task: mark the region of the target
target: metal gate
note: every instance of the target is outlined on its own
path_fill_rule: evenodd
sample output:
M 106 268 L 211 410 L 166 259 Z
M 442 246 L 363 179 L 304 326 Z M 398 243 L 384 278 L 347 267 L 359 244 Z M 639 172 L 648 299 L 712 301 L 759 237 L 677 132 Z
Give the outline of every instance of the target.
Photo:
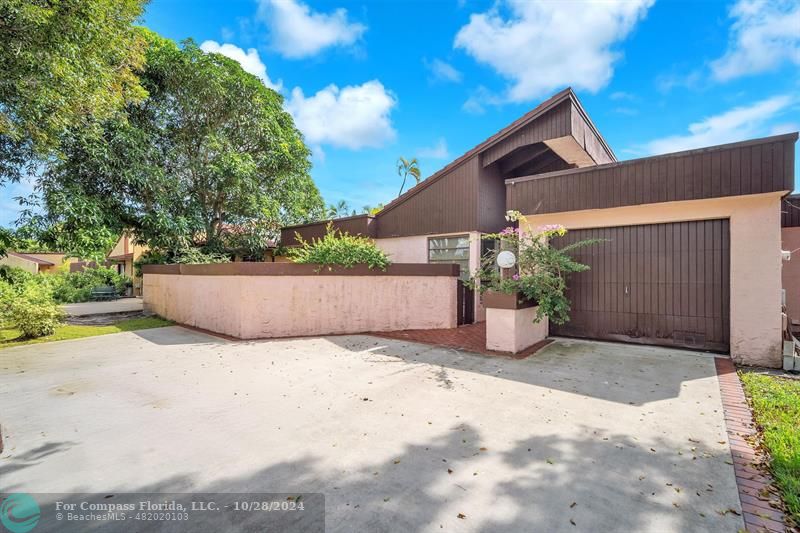
M 555 240 L 553 245 L 562 246 L 584 239 L 607 239 L 601 243 L 577 250 L 573 254 L 578 261 L 590 266 L 591 270 L 571 275 L 568 284 L 568 296 L 571 302 L 570 322 L 563 325 L 551 324 L 551 334 L 558 335 L 683 347 L 724 352 L 729 350 L 729 287 L 729 220 L 712 220 L 579 230 L 574 230 Z
M 466 286 L 463 280 L 459 279 L 457 282 L 457 325 L 470 324 L 474 322 L 474 291 Z

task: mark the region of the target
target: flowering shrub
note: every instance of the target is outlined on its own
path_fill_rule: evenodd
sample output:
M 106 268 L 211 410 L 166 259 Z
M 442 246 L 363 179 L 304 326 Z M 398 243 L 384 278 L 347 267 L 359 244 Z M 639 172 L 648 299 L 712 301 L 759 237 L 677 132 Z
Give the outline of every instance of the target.
M 378 268 L 384 271 L 390 263 L 389 259 L 383 251 L 375 245 L 374 241 L 365 237 L 351 235 L 347 232 L 336 231 L 329 222 L 326 234 L 320 239 L 315 239 L 310 242 L 304 241 L 300 235 L 296 234 L 301 246 L 289 250 L 289 254 L 295 262 L 324 265 L 338 265 L 350 268 L 358 264 L 365 264 L 371 269 Z
M 519 293 L 538 304 L 536 323 L 546 316 L 556 324 L 563 324 L 569 320 L 570 303 L 565 294 L 567 277 L 570 273 L 588 270 L 588 266 L 575 261 L 568 253 L 572 250 L 604 241 L 596 239 L 577 242 L 559 249 L 549 244 L 552 238 L 565 235 L 567 231 L 563 226 L 557 225 L 540 226 L 536 233 L 526 233 L 520 228 L 508 227 L 495 234 L 487 234 L 482 238 L 499 242 L 499 246 L 482 257 L 480 267 L 467 284 L 483 292 L 490 290 L 506 293 Z M 498 253 L 507 250 L 513 252 L 517 259 L 515 270 L 512 276 L 503 276 L 496 264 Z M 522 215 L 514 211 L 508 211 L 506 218 L 509 222 L 526 221 Z

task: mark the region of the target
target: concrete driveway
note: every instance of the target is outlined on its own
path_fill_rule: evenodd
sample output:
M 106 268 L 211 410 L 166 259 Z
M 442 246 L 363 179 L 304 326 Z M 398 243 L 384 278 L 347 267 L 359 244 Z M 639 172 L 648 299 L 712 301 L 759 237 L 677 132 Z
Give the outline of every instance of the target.
M 559 340 L 529 360 L 494 358 L 367 336 L 352 336 L 232 343 L 178 327 L 172 327 L 0 351 L 0 416 L 6 444 L 0 463 L 0 491 L 74 492 L 324 492 L 328 531 L 722 531 L 742 529 L 740 510 L 713 358 L 674 350 Z
M 101 301 L 93 301 L 61 305 L 62 310 L 67 314 L 71 316 L 82 316 L 117 313 L 129 313 L 143 310 L 143 302 L 141 298 L 132 297 L 128 298 L 119 298 L 115 300 Z

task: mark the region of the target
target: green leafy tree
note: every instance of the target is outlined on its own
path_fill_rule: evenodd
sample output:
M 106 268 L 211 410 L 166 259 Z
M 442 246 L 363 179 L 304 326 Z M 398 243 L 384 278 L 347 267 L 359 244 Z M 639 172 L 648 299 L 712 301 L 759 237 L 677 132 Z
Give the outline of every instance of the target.
M 418 185 L 421 179 L 421 173 L 417 159 L 415 158 L 408 160 L 403 157 L 400 157 L 397 162 L 397 169 L 398 175 L 402 177 L 403 179 L 398 196 L 402 194 L 404 188 L 408 177 L 410 174 L 415 180 Z
M 9 180 L 19 180 L 23 175 L 33 172 L 38 161 L 53 154 L 65 129 L 85 125 L 88 117 L 103 119 L 113 116 L 129 102 L 139 101 L 147 95 L 136 76 L 144 61 L 144 42 L 139 32 L 132 24 L 142 15 L 144 1 L 140 0 L 0 0 L 0 71 L 2 75 L 0 86 L 0 184 Z
M 49 241 L 81 257 L 93 257 L 108 250 L 108 243 L 126 230 L 150 248 L 178 256 L 197 246 L 205 253 L 237 250 L 248 255 L 260 254 L 282 226 L 317 219 L 324 206 L 310 175 L 309 151 L 289 114 L 282 109 L 283 98 L 226 56 L 202 52 L 191 40 L 180 46 L 151 32 L 143 33 L 147 42 L 146 67 L 140 78 L 149 95 L 145 100 L 128 105 L 126 120 L 105 120 L 100 136 L 75 128 L 61 140 L 65 158 L 49 167 L 38 184 L 45 215 L 31 218 L 36 221 Z
M 384 203 L 380 203 L 375 206 L 365 205 L 362 209 L 363 214 L 374 215 L 372 216 L 376 215 L 385 208 Z

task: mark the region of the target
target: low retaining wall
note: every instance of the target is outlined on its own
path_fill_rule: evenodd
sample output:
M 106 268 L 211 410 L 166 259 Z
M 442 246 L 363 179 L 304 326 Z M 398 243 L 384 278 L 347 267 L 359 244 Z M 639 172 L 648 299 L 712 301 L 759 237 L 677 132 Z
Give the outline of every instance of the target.
M 229 263 L 201 265 L 147 265 L 143 267 L 143 300 L 145 309 L 175 322 L 245 339 L 355 333 L 409 329 L 454 328 L 457 323 L 457 290 L 458 265 L 392 264 L 386 271 L 374 270 L 359 266 L 350 269 L 337 267 L 320 269 L 317 265 L 286 263 Z

